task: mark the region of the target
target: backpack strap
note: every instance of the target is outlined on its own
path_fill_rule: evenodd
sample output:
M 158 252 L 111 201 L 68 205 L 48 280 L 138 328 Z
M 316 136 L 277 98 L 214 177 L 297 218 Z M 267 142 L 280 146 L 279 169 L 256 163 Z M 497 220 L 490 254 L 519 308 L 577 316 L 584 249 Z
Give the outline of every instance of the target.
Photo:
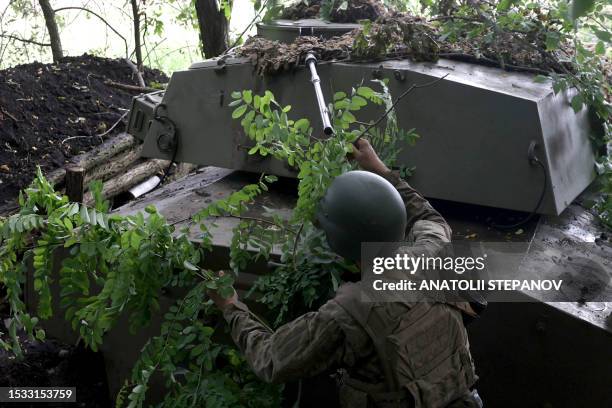
M 376 352 L 379 359 L 387 390 L 391 392 L 400 390 L 390 362 L 386 348 L 386 337 L 391 334 L 392 328 L 388 327 L 376 313 L 372 314 L 372 310 L 375 303 L 366 298 L 366 292 L 362 291 L 359 283 L 348 282 L 340 286 L 334 299 L 364 330 L 368 335 L 374 346 Z
M 382 313 L 376 313 L 374 309 L 382 306 L 370 300 L 367 296 L 367 292 L 361 290 L 360 282 L 356 283 L 347 283 L 342 285 L 338 290 L 334 299 L 364 330 L 368 335 L 373 344 L 380 363 L 388 393 L 395 396 L 402 391 L 395 374 L 392 359 L 393 356 L 389 353 L 387 339 L 393 332 L 395 328 L 389 321 L 385 320 Z M 418 318 L 428 311 L 431 305 L 426 303 L 416 303 L 410 310 L 413 318 Z

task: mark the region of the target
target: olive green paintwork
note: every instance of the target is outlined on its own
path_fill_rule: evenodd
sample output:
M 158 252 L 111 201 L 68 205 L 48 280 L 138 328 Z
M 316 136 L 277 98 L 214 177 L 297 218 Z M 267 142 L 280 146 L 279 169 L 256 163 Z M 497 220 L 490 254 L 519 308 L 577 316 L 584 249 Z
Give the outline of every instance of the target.
M 418 63 L 407 60 L 395 60 L 378 63 L 321 63 L 317 66 L 325 99 L 330 101 L 334 91 L 348 91 L 358 83 L 374 87 L 373 78 L 389 78 L 389 87 L 393 95 L 398 96 L 415 84 L 424 84 L 446 75 L 444 79 L 431 86 L 415 89 L 396 106 L 400 126 L 406 129 L 414 128 L 421 137 L 414 147 L 406 146 L 399 156 L 399 164 L 417 168 L 410 182 L 427 197 L 522 211 L 533 211 L 545 182 L 540 168 L 531 164 L 527 157 L 530 143 L 537 143 L 536 153 L 546 168 L 547 187 L 539 213 L 560 214 L 594 179 L 594 157 L 590 141 L 593 132 L 586 109 L 575 114 L 570 106 L 571 92 L 554 94 L 550 83 L 535 83 L 533 75 L 508 72 L 493 68 L 442 59 L 436 63 Z M 263 78 L 256 75 L 250 62 L 245 59 L 228 58 L 223 61 L 210 60 L 194 64 L 190 69 L 175 72 L 162 99 L 167 108 L 160 111 L 174 122 L 179 142 L 175 159 L 179 161 L 288 176 L 295 175 L 289 167 L 272 159 L 247 155 L 251 142 L 246 139 L 239 122 L 231 118 L 231 92 L 250 88 L 259 94 L 270 89 L 282 105 L 292 105 L 290 116 L 294 118 L 309 117 L 316 133 L 322 133 L 317 104 L 307 70 L 303 67 L 277 76 Z M 157 141 L 160 135 L 168 132 L 167 122 L 153 121 L 147 132 L 133 127 L 132 115 L 143 105 L 150 113 L 150 103 L 142 96 L 135 101 L 128 131 L 144 140 L 143 156 L 170 159 L 173 153 L 160 151 Z M 374 119 L 383 111 L 379 108 L 365 111 L 360 120 Z

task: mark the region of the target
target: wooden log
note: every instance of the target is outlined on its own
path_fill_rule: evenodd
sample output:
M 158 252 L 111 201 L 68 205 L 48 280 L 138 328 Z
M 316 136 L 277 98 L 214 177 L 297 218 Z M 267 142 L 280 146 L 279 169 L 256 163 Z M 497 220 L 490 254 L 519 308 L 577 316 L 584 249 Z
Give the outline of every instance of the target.
M 64 181 L 66 172 L 65 168 L 62 167 L 54 170 L 46 174 L 46 177 L 48 181 L 56 187 L 56 189 L 64 185 Z
M 109 161 L 93 168 L 89 170 L 85 176 L 85 182 L 86 188 L 89 183 L 94 180 L 106 181 L 124 172 L 135 164 L 139 160 L 142 146 L 137 146 L 119 153 L 109 159 Z
M 66 168 L 65 182 L 66 186 L 66 194 L 71 202 L 83 202 L 84 191 L 85 171 L 82 167 L 75 166 L 71 166 Z
M 161 171 L 165 170 L 170 163 L 168 160 L 152 159 L 136 165 L 124 173 L 104 183 L 102 191 L 102 194 L 104 198 L 112 197 L 128 190 L 135 185 L 156 174 Z M 89 192 L 85 194 L 85 203 L 90 204 L 93 202 L 92 194 Z
M 76 156 L 69 161 L 67 165 L 82 167 L 86 172 L 91 169 L 104 163 L 109 162 L 112 157 L 124 151 L 137 145 L 137 141 L 132 135 L 125 133 L 121 133 L 98 146 L 86 153 Z M 64 186 L 64 181 L 66 172 L 64 168 L 59 168 L 50 172 L 46 175 L 47 179 L 58 189 Z
M 122 133 L 111 139 L 110 139 L 88 152 L 76 157 L 71 161 L 76 165 L 82 167 L 86 170 L 90 170 L 94 167 L 106 162 L 112 157 L 121 152 L 136 145 L 138 141 L 131 135 L 126 133 Z

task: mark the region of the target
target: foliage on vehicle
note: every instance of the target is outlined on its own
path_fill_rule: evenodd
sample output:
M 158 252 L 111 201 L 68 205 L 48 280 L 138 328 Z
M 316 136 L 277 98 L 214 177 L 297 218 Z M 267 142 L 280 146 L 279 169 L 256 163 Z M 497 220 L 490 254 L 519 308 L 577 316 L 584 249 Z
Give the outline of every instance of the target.
M 277 407 L 282 387 L 259 382 L 225 334 L 219 314 L 208 299 L 206 290 L 216 290 L 224 297 L 232 294 L 233 274 L 220 275 L 201 267 L 212 245 L 211 227 L 219 217 L 237 218 L 230 249 L 230 267 L 237 274 L 253 259 L 265 259 L 278 263 L 275 271 L 257 281 L 250 296 L 267 307 L 276 326 L 307 310 L 311 310 L 334 293 L 345 271 L 356 272 L 355 266 L 347 264 L 328 248 L 324 234 L 312 224 L 317 204 L 334 177 L 354 167 L 346 155 L 352 151 L 351 142 L 367 133 L 375 144 L 393 146 L 400 140 L 414 143 L 415 133 L 400 131 L 392 113 L 383 130 L 368 129 L 369 125 L 358 121 L 355 115 L 369 104 L 386 108 L 392 101 L 384 82 L 378 92 L 367 86 L 356 87 L 348 94 L 338 91 L 331 106 L 336 134 L 326 139 L 318 136 L 307 119 L 289 119 L 290 107 L 282 107 L 270 92 L 258 96 L 247 90 L 234 93 L 234 118 L 241 121 L 246 134 L 253 143 L 249 154 L 276 157 L 296 169 L 299 175 L 298 200 L 289 220 L 276 215 L 265 218 L 247 217 L 245 213 L 255 198 L 268 190 L 276 177 L 262 174 L 257 183 L 247 185 L 225 199 L 212 202 L 192 217 L 188 226 L 176 231 L 153 206 L 146 207 L 145 212 L 126 216 L 110 213 L 108 204 L 101 197 L 101 183 L 95 181 L 90 187 L 95 199 L 94 207 L 70 202 L 56 191 L 38 169 L 36 178 L 20 198 L 20 212 L 0 222 L 0 281 L 6 288 L 11 313 L 8 322 L 8 336 L 3 336 L 0 345 L 21 356 L 20 333 L 39 339 L 46 338 L 39 321 L 62 314 L 85 344 L 96 351 L 104 344 L 104 335 L 114 328 L 120 319 L 127 318 L 132 333 L 148 326 L 154 316 L 164 312 L 160 333 L 147 340 L 129 378 L 117 397 L 117 406 L 140 407 L 144 405 L 152 376 L 161 374 L 167 388 L 162 407 L 206 406 L 213 407 Z M 27 310 L 22 298 L 22 289 L 30 264 L 33 269 L 33 287 L 38 299 L 36 313 Z M 387 164 L 392 165 L 400 148 L 386 147 Z M 165 291 L 181 294 L 174 305 L 166 305 Z M 190 238 L 190 226 L 200 229 L 197 245 Z M 52 291 L 55 283 L 59 283 L 60 292 L 56 300 Z M 273 250 L 280 251 L 280 257 L 272 259 Z M 59 298 L 60 309 L 52 307 Z

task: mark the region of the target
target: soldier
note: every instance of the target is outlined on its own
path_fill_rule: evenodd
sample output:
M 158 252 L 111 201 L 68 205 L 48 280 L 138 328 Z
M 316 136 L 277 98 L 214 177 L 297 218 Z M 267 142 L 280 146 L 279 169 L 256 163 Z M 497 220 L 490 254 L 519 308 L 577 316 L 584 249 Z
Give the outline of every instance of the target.
M 317 311 L 305 314 L 271 332 L 251 315 L 246 305 L 238 300 L 237 295 L 224 299 L 214 292 L 209 293 L 230 326 L 233 339 L 258 377 L 267 382 L 283 383 L 311 377 L 333 369 L 341 372 L 339 395 L 342 408 L 383 408 L 392 407 L 439 408 L 482 407 L 482 402 L 473 387 L 477 379 L 462 318 L 462 312 L 474 313 L 469 307 L 440 303 L 362 302 L 358 283 L 344 283 L 333 297 Z M 445 220 L 424 198 L 384 165 L 367 140 L 361 139 L 354 150 L 354 158 L 363 170 L 346 173 L 335 179 L 321 202 L 317 218 L 326 235 L 331 248 L 346 259 L 359 262 L 361 242 L 390 242 L 407 240 L 409 244 L 433 253 L 451 240 L 451 230 Z

